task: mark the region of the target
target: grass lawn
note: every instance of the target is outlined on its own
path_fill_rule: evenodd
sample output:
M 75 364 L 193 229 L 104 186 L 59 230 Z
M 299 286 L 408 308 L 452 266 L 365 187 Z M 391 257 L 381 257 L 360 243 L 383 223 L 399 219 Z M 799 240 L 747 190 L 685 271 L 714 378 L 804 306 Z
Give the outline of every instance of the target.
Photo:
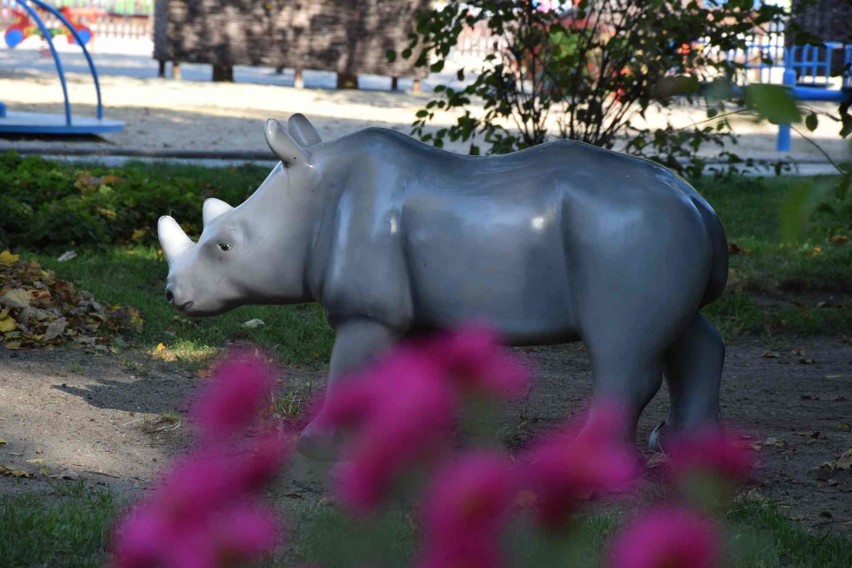
M 108 491 L 75 482 L 65 485 L 57 484 L 48 498 L 45 494 L 23 494 L 0 500 L 0 548 L 3 552 L 1 565 L 11 567 L 92 568 L 103 565 L 108 558 L 109 529 L 123 507 Z M 328 568 L 351 568 L 359 560 L 372 560 L 375 566 L 407 566 L 416 550 L 418 530 L 415 514 L 397 508 L 386 512 L 369 521 L 354 523 L 326 503 L 310 504 L 282 499 L 279 506 L 291 529 L 288 540 L 273 560 L 264 562 L 261 566 L 318 565 Z M 729 550 L 736 551 L 739 561 L 732 565 L 741 567 L 846 568 L 852 564 L 852 540 L 827 532 L 820 534 L 806 532 L 789 521 L 770 502 L 741 500 L 727 513 Z M 513 528 L 510 538 L 517 566 L 544 566 L 541 560 L 560 554 L 570 566 L 596 566 L 594 558 L 601 553 L 620 522 L 613 513 L 582 516 L 573 540 L 535 537 L 521 526 Z

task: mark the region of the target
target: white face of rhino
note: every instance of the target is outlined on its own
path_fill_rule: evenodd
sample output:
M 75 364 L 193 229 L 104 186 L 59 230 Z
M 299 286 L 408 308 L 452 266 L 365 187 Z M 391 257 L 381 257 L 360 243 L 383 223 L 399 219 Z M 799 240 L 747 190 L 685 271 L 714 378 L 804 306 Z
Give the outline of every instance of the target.
M 168 216 L 161 217 L 158 224 L 159 239 L 169 266 L 165 298 L 177 309 L 189 315 L 205 316 L 218 314 L 243 304 L 286 303 L 305 301 L 304 273 L 309 233 L 309 192 L 305 186 L 312 183 L 312 160 L 304 141 L 312 139 L 302 131 L 292 135 L 286 132 L 277 121 L 269 120 L 266 129 L 267 142 L 282 161 L 248 200 L 235 209 L 216 198 L 206 199 L 203 208 L 204 229 L 196 244 L 189 238 L 174 219 Z M 293 133 L 295 119 L 299 128 L 305 128 L 306 119 L 297 114 L 289 123 Z

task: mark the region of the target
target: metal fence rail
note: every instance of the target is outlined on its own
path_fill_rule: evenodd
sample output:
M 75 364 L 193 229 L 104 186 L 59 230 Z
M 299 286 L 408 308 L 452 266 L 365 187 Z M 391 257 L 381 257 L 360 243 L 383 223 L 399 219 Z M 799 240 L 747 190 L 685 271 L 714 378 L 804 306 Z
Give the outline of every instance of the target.
M 65 7 L 78 8 L 99 8 L 110 15 L 135 16 L 149 16 L 153 15 L 154 7 L 154 0 L 53 0 L 50 4 L 57 8 Z M 10 8 L 16 5 L 15 0 L 0 0 L 0 7 L 5 8 Z
M 93 31 L 94 46 L 97 42 L 97 38 L 134 39 L 150 39 L 152 35 L 153 22 L 154 0 L 49 0 L 49 4 L 56 8 L 70 7 L 80 21 L 89 27 Z M 0 0 L 0 30 L 4 29 L 14 21 L 12 10 L 18 8 L 15 0 Z M 62 24 L 51 14 L 42 10 L 43 20 L 49 28 L 59 28 Z

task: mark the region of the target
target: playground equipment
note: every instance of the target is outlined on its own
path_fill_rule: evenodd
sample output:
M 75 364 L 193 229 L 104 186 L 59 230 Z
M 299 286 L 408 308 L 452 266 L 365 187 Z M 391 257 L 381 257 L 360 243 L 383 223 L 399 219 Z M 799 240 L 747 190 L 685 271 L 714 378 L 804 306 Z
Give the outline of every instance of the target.
M 30 36 L 35 35 L 41 35 L 41 31 L 38 26 L 34 24 L 32 20 L 26 12 L 16 9 L 10 9 L 15 20 L 12 25 L 7 28 L 4 34 L 4 39 L 8 48 L 14 48 Z M 71 24 L 84 45 L 89 42 L 93 35 L 92 30 L 81 21 L 79 10 L 74 10 L 64 5 L 58 10 Z M 68 29 L 61 27 L 48 30 L 52 36 L 64 35 L 69 44 L 77 43 L 75 37 Z M 101 9 L 96 12 L 103 12 Z
M 825 47 L 808 45 L 790 47 L 785 54 L 785 70 L 783 76 L 783 84 L 789 87 L 792 97 L 799 100 L 840 102 L 852 98 L 852 45 L 844 45 L 832 42 L 826 42 Z M 843 51 L 845 74 L 839 89 L 831 89 L 827 81 L 832 69 L 832 52 L 838 49 Z M 790 151 L 791 139 L 791 128 L 789 124 L 780 124 L 775 150 L 786 152 Z M 820 84 L 820 78 L 826 82 Z
M 29 35 L 35 33 L 31 29 L 33 21 L 38 31 L 47 43 L 54 60 L 64 96 L 64 116 L 51 114 L 7 111 L 6 105 L 0 102 L 0 133 L 29 134 L 54 134 L 67 135 L 98 134 L 121 131 L 125 127 L 123 122 L 104 118 L 102 100 L 97 72 L 93 61 L 85 45 L 92 37 L 92 31 L 75 19 L 76 24 L 68 17 L 69 13 L 68 9 L 59 10 L 40 0 L 15 0 L 22 10 L 15 10 L 16 21 L 5 33 L 6 44 L 13 48 Z M 41 10 L 52 14 L 62 25 L 70 43 L 79 45 L 87 61 L 93 80 L 97 96 L 97 118 L 73 116 L 63 67 L 54 43 L 53 34 L 30 3 Z
M 777 34 L 749 44 L 745 50 L 729 50 L 725 55 L 730 61 L 740 61 L 743 66 L 745 82 L 780 83 L 787 87 L 791 96 L 796 100 L 839 102 L 852 98 L 852 45 L 847 45 L 837 42 L 826 42 L 821 45 L 783 46 L 783 36 Z M 776 151 L 789 153 L 791 146 L 791 128 L 789 124 L 780 124 L 776 144 Z M 840 85 L 832 84 L 831 78 L 835 60 L 837 56 L 842 57 L 845 73 L 839 80 Z

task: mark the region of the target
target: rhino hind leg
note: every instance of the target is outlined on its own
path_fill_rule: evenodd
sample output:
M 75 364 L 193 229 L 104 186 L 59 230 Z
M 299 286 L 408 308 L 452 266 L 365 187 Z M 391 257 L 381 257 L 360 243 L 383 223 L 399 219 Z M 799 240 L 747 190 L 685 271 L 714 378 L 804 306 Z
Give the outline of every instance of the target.
M 665 436 L 718 424 L 720 416 L 720 408 L 719 397 L 721 376 L 725 353 L 725 344 L 718 330 L 704 318 L 697 313 L 680 336 L 667 350 L 664 357 L 664 374 L 670 395 L 671 405 L 667 419 L 651 435 L 650 446 L 658 450 Z
M 619 352 L 610 344 L 599 345 L 587 340 L 586 344 L 591 358 L 594 390 L 591 408 L 591 414 L 586 427 L 592 427 L 596 422 L 594 415 L 598 407 L 610 408 L 614 402 L 625 415 L 622 434 L 629 443 L 634 443 L 637 422 L 645 407 L 660 389 L 662 382 L 662 361 L 649 350 L 631 350 L 632 353 Z

